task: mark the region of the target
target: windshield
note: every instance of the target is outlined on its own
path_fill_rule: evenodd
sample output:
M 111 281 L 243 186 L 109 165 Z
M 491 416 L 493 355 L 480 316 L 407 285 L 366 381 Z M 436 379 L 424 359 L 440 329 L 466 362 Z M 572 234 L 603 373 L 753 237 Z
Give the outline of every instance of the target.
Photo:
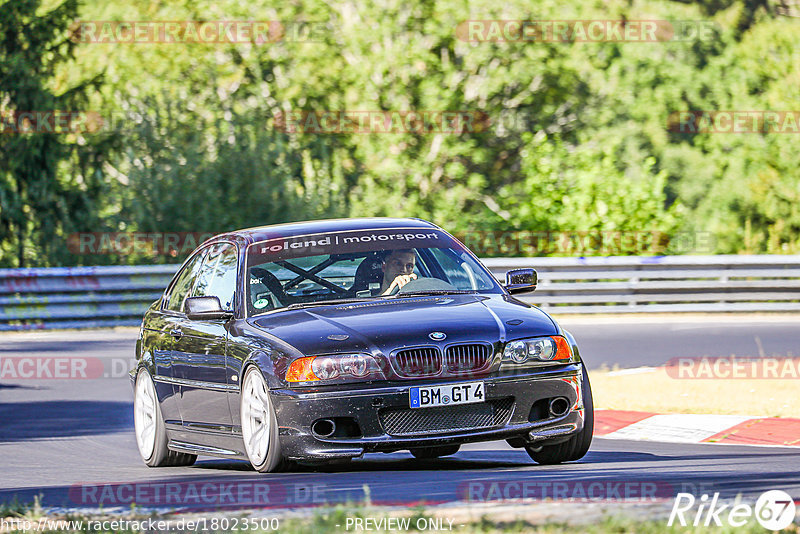
M 311 306 L 346 301 L 382 298 L 401 298 L 410 294 L 503 293 L 495 278 L 473 258 L 464 247 L 444 232 L 431 229 L 405 228 L 340 232 L 290 237 L 254 243 L 247 248 L 247 293 L 248 315 L 254 315 L 281 308 Z

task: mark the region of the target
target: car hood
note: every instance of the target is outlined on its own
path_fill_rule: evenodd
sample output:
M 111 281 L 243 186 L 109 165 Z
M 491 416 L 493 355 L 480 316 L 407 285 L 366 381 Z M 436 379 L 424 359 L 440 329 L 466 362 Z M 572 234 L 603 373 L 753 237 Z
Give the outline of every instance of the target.
M 559 332 L 555 323 L 541 310 L 504 295 L 447 295 L 432 297 L 413 297 L 314 307 L 281 311 L 250 319 L 252 325 L 289 343 L 302 353 L 307 355 L 355 351 L 387 354 L 396 349 L 411 346 L 477 341 L 496 342 L 541 335 L 552 335 Z M 446 339 L 433 342 L 431 332 L 444 332 Z

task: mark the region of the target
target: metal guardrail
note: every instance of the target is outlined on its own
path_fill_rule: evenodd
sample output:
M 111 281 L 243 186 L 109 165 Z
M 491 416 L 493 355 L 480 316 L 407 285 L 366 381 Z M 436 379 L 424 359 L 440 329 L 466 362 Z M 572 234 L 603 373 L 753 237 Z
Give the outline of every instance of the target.
M 482 260 L 501 281 L 506 270 L 531 266 L 539 272 L 539 289 L 522 299 L 555 313 L 684 312 L 721 312 L 800 311 L 800 256 L 732 256 L 610 257 L 565 258 L 496 258 Z M 0 269 L 0 331 L 11 330 L 125 326 L 138 326 L 145 308 L 160 296 L 178 266 L 173 264 L 151 266 L 18 269 Z
M 123 326 L 139 326 L 142 314 L 153 301 L 157 300 L 177 269 L 179 265 L 153 265 L 155 266 L 0 269 L 0 330 L 15 330 Z
M 540 275 L 537 291 L 522 299 L 554 313 L 726 312 L 775 312 L 800 311 L 800 255 L 762 255 L 758 256 L 719 255 L 713 256 L 610 257 L 486 259 L 483 263 L 500 279 L 509 268 L 534 267 Z

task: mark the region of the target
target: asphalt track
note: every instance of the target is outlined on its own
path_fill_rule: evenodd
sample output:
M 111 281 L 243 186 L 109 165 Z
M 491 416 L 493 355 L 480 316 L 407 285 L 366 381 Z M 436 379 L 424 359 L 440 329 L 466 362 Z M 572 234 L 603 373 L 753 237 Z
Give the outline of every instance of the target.
M 523 497 L 581 497 L 586 493 L 609 500 L 662 498 L 670 499 L 679 492 L 754 497 L 769 489 L 784 489 L 797 500 L 800 495 L 800 449 L 786 448 L 676 444 L 596 439 L 588 455 L 580 462 L 558 466 L 536 466 L 524 451 L 510 448 L 504 441 L 465 446 L 457 455 L 439 460 L 418 461 L 407 453 L 371 454 L 347 464 L 320 468 L 302 467 L 295 472 L 263 475 L 254 473 L 245 462 L 202 458 L 193 467 L 148 469 L 139 458 L 132 430 L 132 392 L 127 376 L 112 376 L 96 379 L 0 380 L 0 501 L 32 501 L 34 495 L 42 495 L 46 507 L 128 509 L 132 499 L 145 507 L 211 509 L 251 505 L 281 507 L 361 500 L 368 494 L 374 504 L 446 503 L 469 498 L 477 501 Z M 799 355 L 798 333 L 800 321 L 789 318 L 767 318 L 763 320 L 680 320 L 636 319 L 582 319 L 562 321 L 576 335 L 590 369 L 602 365 L 628 367 L 656 365 L 678 356 L 778 356 Z M 84 356 L 102 359 L 112 374 L 122 375 L 110 363 L 131 357 L 136 329 L 111 331 L 57 332 L 0 335 L 0 358 L 27 356 Z

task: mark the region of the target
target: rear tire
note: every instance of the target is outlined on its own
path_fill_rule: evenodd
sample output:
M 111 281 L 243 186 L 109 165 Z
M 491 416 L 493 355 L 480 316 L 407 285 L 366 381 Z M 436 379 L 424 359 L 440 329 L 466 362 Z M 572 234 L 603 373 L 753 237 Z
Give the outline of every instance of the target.
M 591 388 L 585 365 L 582 370 L 582 377 L 581 381 L 585 416 L 583 429 L 568 440 L 562 443 L 542 447 L 537 451 L 533 446 L 525 446 L 526 450 L 531 458 L 538 463 L 548 465 L 578 460 L 584 457 L 588 451 L 592 442 L 594 421 L 593 410 L 593 402 Z
M 265 381 L 259 367 L 251 366 L 247 371 L 243 380 L 240 407 L 242 434 L 246 452 L 251 464 L 256 471 L 264 473 L 285 470 L 289 465 L 281 453 L 277 421 Z
M 445 446 L 423 447 L 410 449 L 411 454 L 418 459 L 431 459 L 455 454 L 460 450 L 460 445 L 449 445 Z
M 143 368 L 138 372 L 134 396 L 134 424 L 138 447 L 144 463 L 150 467 L 183 466 L 192 465 L 196 460 L 196 455 L 182 453 L 169 450 L 165 426 L 152 378 L 149 372 Z

